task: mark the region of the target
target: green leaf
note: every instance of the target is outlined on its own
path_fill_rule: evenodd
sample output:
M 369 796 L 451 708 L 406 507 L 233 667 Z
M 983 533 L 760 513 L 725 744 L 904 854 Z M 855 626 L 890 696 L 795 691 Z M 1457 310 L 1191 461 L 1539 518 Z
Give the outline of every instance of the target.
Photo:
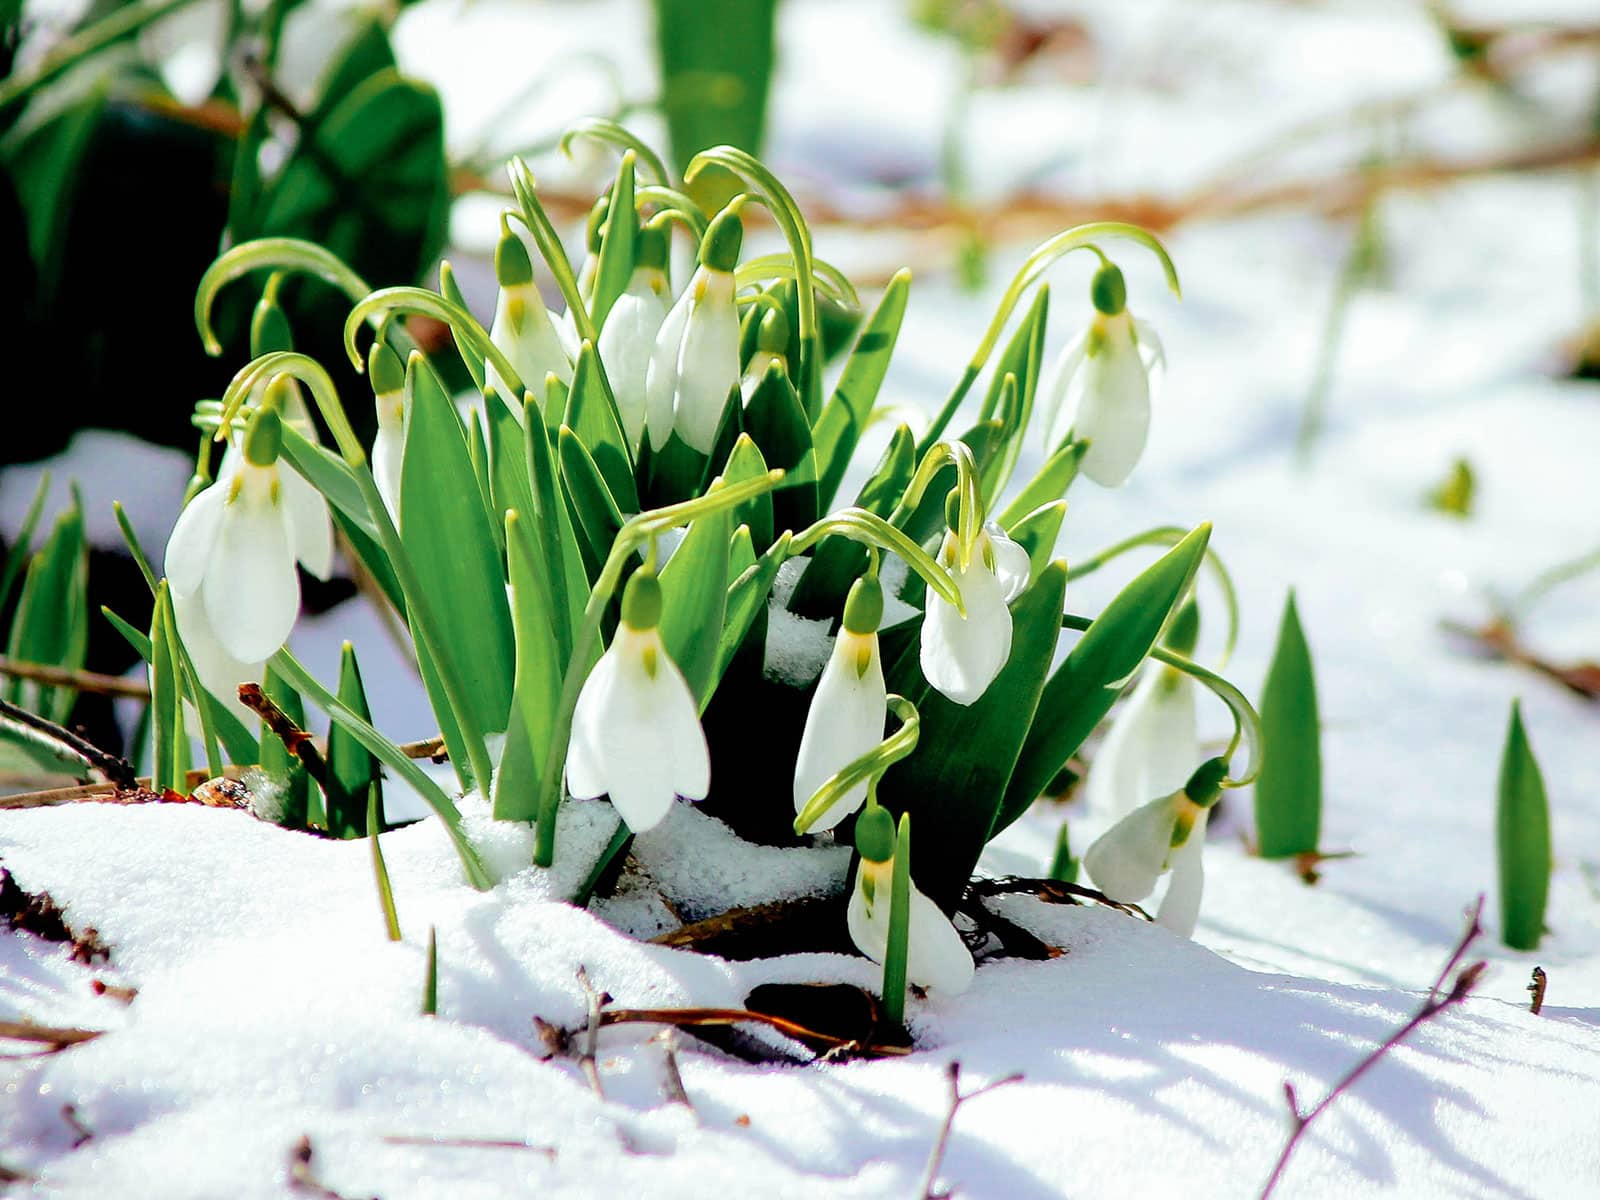
M 378 787 L 375 782 L 368 793 L 366 805 L 365 830 L 370 846 L 376 885 L 384 918 L 388 940 L 398 943 L 402 938 L 390 879 L 382 851 L 380 837 L 380 796 Z
M 323 826 L 325 820 L 320 800 L 313 803 L 313 789 L 300 758 L 289 752 L 280 738 L 268 729 L 262 728 L 258 763 L 264 772 L 282 791 L 278 823 L 288 828 L 300 829 Z M 273 668 L 267 667 L 262 683 L 263 691 L 300 729 L 305 727 L 304 705 L 298 693 Z
M 153 663 L 153 649 L 149 636 L 132 625 L 107 607 L 102 606 L 101 610 L 102 614 L 137 653 L 146 664 Z
M 1068 883 L 1076 883 L 1079 874 L 1080 860 L 1072 855 L 1068 823 L 1063 822 L 1059 831 L 1055 849 L 1047 878 Z
M 992 832 L 998 828 L 998 814 L 1039 708 L 1060 627 L 1066 584 L 1066 564 L 1057 560 L 1012 606 L 1013 644 L 1006 665 L 977 701 L 967 707 L 953 703 L 918 679 L 920 695 L 915 701 L 922 720 L 917 751 L 887 771 L 879 785 L 879 799 L 894 812 L 916 812 L 918 827 L 924 832 L 914 873 L 919 887 L 948 913 L 954 910 Z
M 832 535 L 818 544 L 789 601 L 789 610 L 813 620 L 839 615 L 851 584 L 866 570 L 868 555 L 866 548 L 847 538 Z M 881 459 L 855 499 L 855 506 L 887 519 L 910 483 L 915 469 L 915 440 L 909 428 L 903 424 L 897 427 Z
M 1265 750 L 1254 795 L 1259 854 L 1266 858 L 1283 858 L 1317 851 L 1320 828 L 1322 780 L 1320 749 L 1320 721 L 1312 660 L 1291 590 L 1283 610 L 1276 647 L 1261 694 L 1260 715 Z
M 151 681 L 155 755 L 152 785 L 157 792 L 167 788 L 183 792 L 188 764 L 188 739 L 184 728 L 182 672 L 168 586 L 164 579 L 158 587 L 150 637 L 151 653 Z
M 560 699 L 563 669 L 554 628 L 561 618 L 550 591 L 546 558 L 536 541 L 537 531 L 520 513 L 512 512 L 506 517 L 506 535 L 513 621 L 515 632 L 515 681 L 511 721 L 504 750 L 494 783 L 494 814 L 497 819 L 531 821 L 537 816 L 539 786 L 553 733 L 554 715 Z
M 106 105 L 106 88 L 102 85 L 60 113 L 31 128 L 14 131 L 0 155 L 15 186 L 18 201 L 26 220 L 29 248 L 37 272 L 36 301 L 40 312 L 50 312 L 56 306 L 68 257 L 65 245 L 81 184 L 86 177 L 83 168 Z
M 825 510 L 830 507 L 873 408 L 891 360 L 907 304 L 911 274 L 903 269 L 891 279 L 875 312 L 861 332 L 840 377 L 812 432 L 818 472 L 818 506 Z
M 776 0 L 656 0 L 656 35 L 661 84 L 661 106 L 667 118 L 672 155 L 680 171 L 702 149 L 728 143 L 754 153 L 760 150 L 769 84 L 774 58 L 774 21 Z M 728 194 L 703 207 L 716 208 L 737 189 L 736 181 L 727 177 Z
M 733 530 L 730 511 L 724 509 L 701 517 L 690 524 L 686 535 L 660 572 L 663 607 L 659 630 L 666 649 L 685 677 L 702 710 L 712 691 L 727 601 L 729 548 Z
M 18 660 L 74 670 L 84 667 L 88 643 L 88 555 L 81 508 L 75 498 L 72 506 L 58 518 L 49 539 L 30 562 L 7 643 L 7 656 Z M 76 690 L 63 687 L 43 687 L 31 681 L 13 678 L 6 685 L 7 700 L 58 724 L 66 724 L 76 700 Z
M 1523 725 L 1519 702 L 1514 701 L 1500 764 L 1496 826 L 1498 851 L 1502 941 L 1511 948 L 1524 951 L 1536 949 L 1543 934 L 1552 860 L 1552 844 L 1547 797 L 1544 782 Z
M 594 461 L 572 430 L 563 424 L 559 431 L 559 454 L 563 483 L 579 525 L 596 561 L 603 562 L 624 520 L 619 507 Z
M 50 475 L 47 470 L 43 474 L 20 527 L 7 553 L 3 572 L 0 576 L 0 609 L 9 603 L 15 583 L 30 560 L 32 549 L 32 539 L 50 488 Z
M 459 337 L 452 337 L 459 355 L 474 385 L 480 392 L 484 389 L 486 377 L 484 359 L 468 341 Z M 440 295 L 465 311 L 471 311 L 456 281 L 453 269 L 448 261 L 441 261 L 440 266 Z
M 909 936 L 912 899 L 911 895 L 910 812 L 902 812 L 898 825 L 891 888 L 889 925 L 883 969 L 882 997 L 886 1019 L 897 1025 L 903 1022 L 909 950 Z
M 580 350 L 563 419 L 592 459 L 616 504 L 624 511 L 631 513 L 640 511 L 633 461 L 620 424 L 615 400 L 592 343 L 584 342 Z
M 91 777 L 90 763 L 67 745 L 35 729 L 0 717 L 0 770 L 33 776 L 66 777 L 85 784 Z
M 1067 507 L 1063 500 L 1042 506 L 1019 521 L 1009 532 L 1010 537 L 1028 553 L 1030 561 L 1030 575 L 1035 580 L 1051 560 Z
M 1007 433 L 1007 442 L 986 474 L 984 495 L 987 502 L 999 495 L 1009 480 L 1021 451 L 1035 403 L 1043 359 L 1048 310 L 1049 290 L 1046 284 L 1037 289 L 1033 303 L 994 368 L 988 393 L 980 413 L 981 420 L 1000 415 Z M 1016 379 L 1016 389 L 1009 406 L 1005 401 L 1005 382 L 1008 377 Z
M 767 605 L 768 597 L 779 568 L 787 557 L 788 535 L 784 534 L 750 566 L 743 570 L 729 586 L 724 621 L 718 641 L 716 664 L 708 694 L 712 693 L 733 662 L 748 634 Z
M 763 492 L 733 510 L 732 520 L 737 525 L 747 527 L 753 551 L 762 554 L 772 543 L 775 535 L 772 499 L 770 493 Z M 728 457 L 720 478 L 728 485 L 765 476 L 770 468 L 759 450 L 747 434 L 741 434 Z
M 426 961 L 424 991 L 422 1003 L 422 1014 L 428 1016 L 436 1016 L 438 1009 L 438 964 L 436 927 L 430 926 L 428 946 Z
M 571 655 L 577 632 L 582 625 L 590 588 L 584 566 L 578 533 L 572 519 L 548 436 L 536 403 L 525 405 L 524 452 L 531 489 L 533 526 L 542 532 L 539 542 L 545 554 L 553 599 L 557 613 L 566 612 L 566 622 L 556 626 L 558 644 L 563 662 Z
M 439 611 L 451 614 L 435 633 L 442 643 L 436 652 L 448 655 L 466 688 L 467 713 L 455 713 L 457 721 L 471 720 L 480 733 L 504 731 L 511 703 L 513 640 L 500 554 L 478 486 L 468 447 L 454 405 L 420 355 L 413 355 L 406 374 L 411 400 L 403 453 L 400 502 L 401 542 L 421 588 Z M 436 714 L 451 708 L 434 672 L 425 669 L 424 678 Z M 467 771 L 464 746 L 448 746 L 458 773 Z M 421 637 L 415 637 L 420 662 L 431 665 Z
M 743 427 L 769 466 L 784 469 L 786 474 L 781 486 L 771 494 L 776 529 L 799 531 L 816 521 L 818 514 L 816 464 L 809 427 L 797 396 L 786 372 L 774 362 L 757 386 L 742 414 Z
M 638 224 L 635 202 L 635 154 L 631 151 L 625 151 L 620 162 L 616 182 L 612 189 L 606 222 L 603 228 L 591 306 L 591 315 L 596 330 L 601 330 L 614 302 L 625 291 L 633 273 Z
M 345 43 L 343 51 L 338 58 L 326 67 L 317 102 L 306 120 L 313 127 L 331 116 L 348 95 L 373 76 L 397 66 L 384 21 L 376 16 L 363 19 L 359 30 Z
M 1036 475 L 1001 513 L 998 523 L 1009 532 L 1021 519 L 1041 506 L 1061 498 L 1076 478 L 1082 459 L 1088 448 L 1088 441 L 1080 440 L 1067 443 L 1048 458 Z
M 1109 711 L 1121 687 L 1156 643 L 1171 613 L 1181 604 L 1204 557 L 1212 526 L 1205 522 L 1121 590 L 1073 648 L 1046 686 L 995 823 L 996 834 L 1021 816 Z
M 329 729 L 327 745 L 328 782 L 326 812 L 326 829 L 332 836 L 345 839 L 359 838 L 365 834 L 369 792 L 376 792 L 381 805 L 380 775 L 376 758 L 343 726 L 335 724 Z M 342 644 L 338 700 L 363 721 L 371 722 L 370 710 L 353 646 L 347 641 Z

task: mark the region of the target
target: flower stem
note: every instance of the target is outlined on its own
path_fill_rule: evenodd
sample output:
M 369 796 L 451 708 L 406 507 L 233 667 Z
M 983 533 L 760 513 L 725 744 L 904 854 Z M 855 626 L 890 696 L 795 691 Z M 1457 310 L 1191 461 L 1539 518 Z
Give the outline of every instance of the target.
M 899 528 L 868 510 L 850 507 L 822 518 L 794 537 L 789 544 L 788 556 L 792 557 L 804 553 L 828 535 L 843 536 L 873 548 L 879 548 L 898 554 L 933 590 L 965 616 L 965 610 L 959 591 L 946 570 Z

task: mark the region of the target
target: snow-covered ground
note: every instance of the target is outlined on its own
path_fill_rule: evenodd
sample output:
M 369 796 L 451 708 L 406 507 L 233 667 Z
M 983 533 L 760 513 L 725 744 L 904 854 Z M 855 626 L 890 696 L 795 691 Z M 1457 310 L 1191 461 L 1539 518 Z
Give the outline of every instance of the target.
M 1283 211 L 1182 227 L 1169 242 L 1186 290 L 1178 304 L 1141 251 L 1122 254 L 1133 309 L 1161 328 L 1171 364 L 1145 462 L 1121 492 L 1075 487 L 1061 550 L 1072 561 L 1147 525 L 1215 522 L 1214 544 L 1240 584 L 1245 626 L 1229 676 L 1256 693 L 1291 585 L 1316 658 L 1324 727 L 1324 845 L 1356 856 L 1326 863 L 1315 887 L 1243 850 L 1249 797 L 1233 797 L 1212 830 L 1201 924 L 1193 943 L 1109 911 L 1008 899 L 1005 914 L 1067 953 L 1048 962 L 991 961 L 965 996 L 913 999 L 908 1017 L 921 1049 L 907 1059 L 804 1068 L 749 1067 L 685 1040 L 678 1057 L 693 1112 L 665 1101 L 663 1051 L 649 1026 L 606 1029 L 600 1040 L 602 1103 L 569 1059 L 543 1062 L 533 1017 L 575 1029 L 585 1012 L 576 967 L 625 1006 L 731 1005 L 766 980 L 877 981 L 866 960 L 825 954 L 737 964 L 638 943 L 605 923 L 649 933 L 663 910 L 628 892 L 587 915 L 557 902 L 613 828 L 604 805 L 568 805 L 562 837 L 569 879 L 529 871 L 526 834 L 473 818 L 505 880 L 488 895 L 462 885 L 446 841 L 430 822 L 385 836 L 405 942 L 384 941 L 366 847 L 293 836 L 232 811 L 78 806 L 0 815 L 0 864 L 112 947 L 111 963 L 86 968 L 34 937 L 0 938 L 0 1016 L 113 1031 L 61 1055 L 6 1063 L 0 1162 L 38 1175 L 40 1195 L 286 1196 L 290 1147 L 309 1134 L 319 1179 L 345 1196 L 648 1195 L 912 1195 L 946 1107 L 945 1065 L 959 1059 L 969 1087 L 1019 1071 L 1026 1077 L 960 1109 L 941 1176 L 965 1196 L 1254 1196 L 1288 1134 L 1284 1082 L 1309 1105 L 1418 1006 L 1460 932 L 1464 908 L 1487 891 L 1486 978 L 1476 996 L 1419 1031 L 1332 1107 L 1291 1161 L 1281 1195 L 1568 1197 L 1600 1195 L 1600 710 L 1525 669 L 1463 657 L 1439 631 L 1440 618 L 1483 619 L 1486 599 L 1600 542 L 1600 386 L 1557 378 L 1561 349 L 1583 326 L 1582 262 L 1600 252 L 1579 218 L 1579 178 L 1488 179 L 1385 201 L 1387 284 L 1353 303 L 1314 462 L 1297 468 L 1292 447 L 1350 228 Z M 1215 4 L 1174 33 L 1176 4 L 1074 5 L 1097 35 L 1114 89 L 1064 89 L 1037 78 L 978 99 L 965 137 L 984 195 L 1041 175 L 1073 195 L 1184 194 L 1299 122 L 1353 103 L 1437 87 L 1449 65 L 1417 6 Z M 902 5 L 789 2 L 770 160 L 782 175 L 864 189 L 873 172 L 934 178 L 942 113 L 961 64 L 947 44 L 904 28 Z M 473 144 L 504 78 L 524 78 L 539 57 L 605 48 L 636 92 L 648 92 L 646 43 L 616 39 L 633 5 L 599 3 L 524 9 L 429 0 L 402 25 L 401 50 L 445 86 L 455 146 Z M 1494 780 L 1511 697 L 1518 696 L 1550 793 L 1555 859 L 1545 944 L 1533 955 L 1496 947 Z M 998 249 L 984 296 L 919 277 L 885 400 L 926 410 L 944 396 L 1024 245 Z M 673 843 L 686 848 L 672 891 L 727 905 L 843 871 L 838 853 L 788 863 L 734 852 L 713 821 L 682 812 L 638 851 L 662 876 Z M 1525 635 L 1553 659 L 1600 657 L 1600 578 L 1557 591 L 1533 612 Z M 1099 831 L 1079 805 L 1039 806 L 989 850 L 985 871 L 1041 875 L 1064 816 L 1080 849 Z M 369 680 L 404 678 L 373 618 L 335 610 L 296 633 L 309 666 L 331 676 L 340 636 L 354 636 Z M 1470 94 L 1417 135 L 1422 146 L 1478 154 L 1516 130 Z M 1477 472 L 1477 509 L 1467 522 L 1432 513 L 1421 499 L 1459 455 Z M 400 739 L 432 732 L 417 691 L 373 687 L 377 723 Z M 1049 344 L 1059 347 L 1087 312 L 1083 266 L 1056 271 Z M 1069 608 L 1092 615 L 1134 568 L 1131 559 L 1071 585 Z M 439 1018 L 418 1016 L 429 927 L 439 933 Z M 1360 148 L 1334 138 L 1281 169 L 1316 174 Z M 817 249 L 844 264 L 882 249 L 824 228 Z M 406 1138 L 525 1140 L 533 1150 L 405 1143 Z M 177 455 L 177 491 L 133 511 L 159 530 L 188 468 Z M 1530 1015 L 1525 988 L 1535 963 L 1550 975 L 1545 1011 Z M 0 479 L 0 515 L 25 506 L 30 481 Z M 92 977 L 140 988 L 131 1007 L 89 991 Z M 1558 97 L 1585 83 L 1557 70 L 1541 85 Z M 64 1103 L 95 1133 L 79 1149 Z M 1217 649 L 1213 603 L 1201 655 Z M 521 134 L 552 127 L 548 107 Z

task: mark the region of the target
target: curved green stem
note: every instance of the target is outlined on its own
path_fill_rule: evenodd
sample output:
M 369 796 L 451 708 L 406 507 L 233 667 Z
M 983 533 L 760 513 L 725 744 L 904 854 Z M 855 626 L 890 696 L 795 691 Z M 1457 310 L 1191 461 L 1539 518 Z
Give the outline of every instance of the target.
M 1241 776 L 1224 778 L 1220 785 L 1225 788 L 1239 788 L 1254 782 L 1260 770 L 1264 740 L 1258 712 L 1239 688 L 1218 674 L 1190 659 L 1161 647 L 1153 647 L 1150 652 L 1151 658 L 1192 678 L 1209 690 L 1227 705 L 1234 720 L 1234 733 L 1222 758 L 1230 761 L 1243 743 L 1247 746 L 1249 770 Z M 1064 614 L 1061 627 L 1081 632 L 1087 631 L 1092 623 L 1092 619 L 1072 614 Z
M 792 195 L 768 168 L 752 155 L 735 147 L 725 145 L 701 151 L 689 163 L 684 175 L 686 185 L 707 165 L 715 164 L 723 167 L 757 190 L 754 197 L 772 212 L 790 247 L 796 271 L 800 359 L 797 372 L 798 390 L 804 405 L 819 381 L 816 377 L 821 368 L 814 355 L 817 332 L 814 259 L 809 229 Z
M 521 212 L 517 214 L 530 231 L 566 302 L 580 341 L 587 340 L 598 344 L 598 333 L 584 303 L 575 275 L 560 239 L 537 197 L 537 185 L 531 170 L 521 158 L 513 158 L 509 166 L 511 182 Z
M 640 185 L 635 190 L 635 208 L 641 211 L 647 205 L 655 205 L 659 211 L 656 215 L 671 214 L 682 221 L 693 231 L 696 244 L 704 237 L 708 224 L 706 216 L 691 198 L 671 188 L 653 185 Z
M 981 495 L 981 482 L 972 449 L 960 440 L 952 442 L 937 442 L 924 451 L 918 469 L 889 519 L 889 523 L 898 527 L 920 506 L 926 489 L 945 466 L 952 465 L 957 469 L 959 501 L 958 533 L 960 566 L 964 569 L 969 564 L 983 518 Z
M 425 288 L 403 286 L 382 289 L 371 293 L 355 305 L 346 319 L 344 330 L 345 349 L 353 367 L 358 373 L 365 373 L 366 361 L 357 345 L 356 334 L 363 321 L 378 327 L 396 312 L 418 313 L 449 325 L 453 335 L 494 366 L 505 384 L 516 391 L 515 400 L 520 403 L 526 385 L 504 352 L 494 344 L 489 334 L 465 308 Z
M 125 6 L 58 43 L 28 71 L 0 82 L 0 111 L 56 79 L 86 58 L 196 1 L 194 0 L 158 0 Z
M 715 486 L 703 496 L 632 516 L 619 530 L 589 596 L 564 673 L 544 774 L 540 785 L 534 863 L 548 868 L 554 860 L 555 818 L 562 796 L 563 773 L 575 708 L 586 676 L 585 667 L 600 635 L 601 621 L 626 565 L 638 547 L 651 541 L 660 533 L 706 515 L 739 505 L 778 486 L 786 472 L 775 468 L 761 476 L 730 485 Z
M 1091 574 L 1121 555 L 1147 545 L 1175 546 L 1192 531 L 1175 526 L 1160 526 L 1123 540 L 1071 566 L 1068 573 L 1069 582 Z M 1237 594 L 1231 577 L 1220 557 L 1208 545 L 1204 557 L 1214 574 L 1223 597 L 1228 619 L 1227 632 L 1223 648 L 1218 657 L 1218 670 L 1226 666 L 1236 645 L 1240 622 Z
M 756 257 L 740 264 L 735 273 L 738 286 L 747 286 L 760 280 L 774 277 L 798 279 L 798 270 L 791 254 L 781 252 Z M 860 299 L 850 281 L 840 269 L 819 258 L 813 261 L 816 280 L 835 301 L 852 308 L 861 308 Z
M 617 147 L 625 151 L 632 148 L 640 165 L 648 168 L 661 185 L 670 185 L 671 178 L 660 158 L 651 147 L 619 123 L 609 118 L 597 117 L 581 120 L 562 134 L 559 143 L 560 152 L 570 159 L 572 142 L 580 138 L 587 138 Z
M 836 535 L 898 554 L 933 590 L 965 616 L 965 611 L 960 592 L 947 571 L 903 531 L 868 510 L 850 507 L 824 517 L 795 536 L 789 544 L 789 556 L 795 556 L 803 553 L 827 536 Z
M 888 709 L 902 722 L 900 727 L 867 753 L 852 761 L 824 782 L 812 796 L 795 819 L 794 830 L 797 835 L 803 835 L 844 795 L 864 782 L 879 778 L 895 763 L 909 755 L 916 747 L 920 733 L 920 716 L 914 704 L 903 696 L 891 692 L 886 699 Z
M 1116 237 L 1129 239 L 1147 248 L 1158 258 L 1170 289 L 1181 298 L 1181 289 L 1175 267 L 1160 240 L 1141 227 L 1126 222 L 1102 221 L 1077 226 L 1056 235 L 1042 243 L 1029 255 L 1006 290 L 986 331 L 955 389 L 944 403 L 918 448 L 922 451 L 941 436 L 996 346 L 1012 313 L 1028 288 L 1058 259 L 1077 249 L 1089 249 L 1104 259 L 1103 253 L 1092 243 L 1095 238 Z
M 1600 570 L 1600 547 L 1583 555 L 1548 568 L 1543 571 L 1517 593 L 1510 603 L 1507 614 L 1513 623 L 1521 620 L 1526 614 L 1544 595 L 1565 583 L 1596 570 Z

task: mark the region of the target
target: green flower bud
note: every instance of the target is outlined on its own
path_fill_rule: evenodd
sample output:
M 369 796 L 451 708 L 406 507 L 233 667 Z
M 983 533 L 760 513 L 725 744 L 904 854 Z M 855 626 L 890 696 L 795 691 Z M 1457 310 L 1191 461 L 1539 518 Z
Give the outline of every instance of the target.
M 757 343 L 757 352 L 782 355 L 787 352 L 789 337 L 789 326 L 784 314 L 774 309 L 769 309 L 762 318 L 758 328 Z
M 701 243 L 698 260 L 708 269 L 729 273 L 736 268 L 742 245 L 742 225 L 735 206 L 731 204 L 713 218 Z
M 282 427 L 281 408 L 294 385 L 290 377 L 279 375 L 266 389 L 261 405 L 252 416 L 244 432 L 241 449 L 246 460 L 254 466 L 263 467 L 273 465 L 279 457 L 282 440 Z
M 1123 275 L 1119 268 L 1108 262 L 1097 271 L 1091 283 L 1091 299 L 1095 308 L 1104 315 L 1115 316 L 1124 311 L 1126 304 L 1126 288 Z
M 368 354 L 368 375 L 375 395 L 387 395 L 403 390 L 405 381 L 404 368 L 396 352 L 380 340 L 374 342 Z
M 843 628 L 853 634 L 861 635 L 875 633 L 881 621 L 884 606 L 882 586 L 874 573 L 858 578 L 852 586 L 845 605 L 843 620 Z
M 858 818 L 855 830 L 856 847 L 864 860 L 875 862 L 886 862 L 893 859 L 896 841 L 895 824 L 893 818 L 885 808 L 875 802 L 869 802 Z
M 1216 757 L 1208 760 L 1197 768 L 1184 787 L 1184 793 L 1194 803 L 1202 807 L 1209 807 L 1214 804 L 1220 796 L 1220 783 L 1227 775 L 1229 764 L 1224 758 Z
M 500 288 L 507 288 L 529 284 L 533 281 L 533 267 L 525 245 L 511 229 L 508 221 L 502 217 L 502 233 L 495 252 L 495 275 Z
M 1200 623 L 1198 603 L 1191 598 L 1179 609 L 1167 631 L 1165 639 L 1166 648 L 1177 654 L 1187 657 L 1192 657 L 1198 638 Z
M 631 576 L 625 588 L 621 608 L 621 620 L 631 629 L 638 631 L 653 629 L 659 624 L 663 603 L 660 585 L 654 570 L 640 569 Z

